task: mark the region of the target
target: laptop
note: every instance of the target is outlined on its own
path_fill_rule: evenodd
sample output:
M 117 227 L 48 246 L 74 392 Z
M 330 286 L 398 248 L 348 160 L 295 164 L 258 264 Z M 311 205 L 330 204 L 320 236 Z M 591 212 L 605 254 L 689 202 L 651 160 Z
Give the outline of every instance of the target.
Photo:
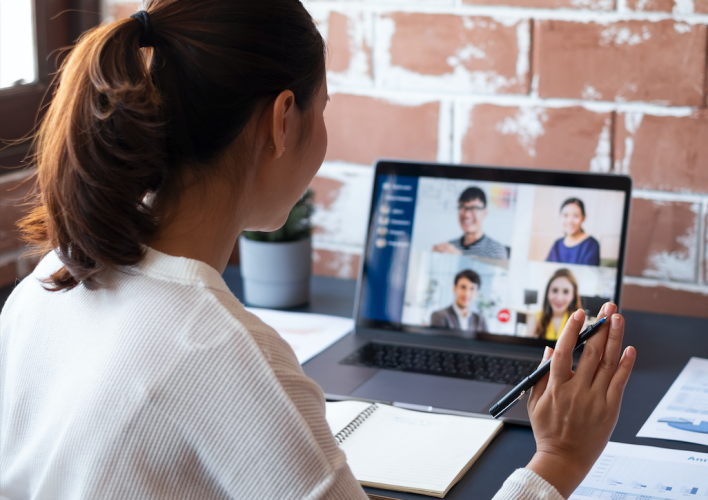
M 320 384 L 329 400 L 354 399 L 389 403 L 408 408 L 445 413 L 487 415 L 490 407 L 539 364 L 545 346 L 553 346 L 569 314 L 582 307 L 590 324 L 606 301 L 614 301 L 619 307 L 632 183 L 627 176 L 381 160 L 376 164 L 365 249 L 359 276 L 355 309 L 355 331 L 304 364 L 303 370 Z M 529 424 L 525 404 L 514 406 L 503 418 L 511 423 Z

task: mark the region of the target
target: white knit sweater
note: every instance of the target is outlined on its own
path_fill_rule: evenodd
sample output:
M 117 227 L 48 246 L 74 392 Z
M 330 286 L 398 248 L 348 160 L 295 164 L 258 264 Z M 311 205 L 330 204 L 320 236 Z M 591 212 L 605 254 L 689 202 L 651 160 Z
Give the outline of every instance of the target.
M 61 267 L 57 255 L 51 252 L 11 295 L 0 317 L 0 497 L 12 500 L 134 499 L 345 499 L 366 498 L 335 443 L 325 419 L 324 398 L 320 387 L 303 373 L 291 348 L 269 327 L 245 310 L 214 269 L 198 261 L 173 257 L 148 249 L 144 262 L 126 272 L 106 272 L 105 287 L 91 292 L 82 286 L 67 292 L 46 292 L 39 281 Z M 561 500 L 556 491 L 532 472 L 521 470 L 506 482 L 495 500 Z

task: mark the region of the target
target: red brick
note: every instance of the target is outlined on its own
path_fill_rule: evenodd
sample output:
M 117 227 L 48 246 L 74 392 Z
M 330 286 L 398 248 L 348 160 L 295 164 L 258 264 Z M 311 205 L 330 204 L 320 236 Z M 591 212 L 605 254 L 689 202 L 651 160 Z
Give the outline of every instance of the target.
M 330 15 L 328 25 L 328 53 L 329 57 L 328 70 L 338 72 L 344 71 L 349 68 L 352 54 L 349 42 L 348 25 L 348 17 L 342 14 L 333 11 Z
M 311 183 L 310 187 L 315 193 L 314 201 L 318 211 L 328 211 L 332 209 L 334 204 L 340 196 L 341 191 L 344 186 L 343 182 L 326 177 L 316 176 Z M 313 226 L 313 234 L 325 234 L 326 230 L 319 226 Z
M 609 101 L 640 101 L 681 106 L 699 106 L 703 104 L 706 51 L 706 25 L 689 25 L 670 20 L 657 22 L 639 21 L 620 22 L 606 25 L 564 21 L 539 21 L 535 28 L 534 59 L 535 71 L 539 76 L 539 95 L 546 98 L 557 97 L 595 99 Z
M 325 114 L 329 137 L 329 144 L 326 160 L 340 160 L 364 165 L 373 163 L 376 159 L 385 157 L 434 161 L 437 157 L 438 143 L 438 127 L 440 104 L 436 102 L 420 105 L 401 105 L 374 98 L 341 94 L 333 94 Z
M 22 240 L 16 224 L 28 212 L 27 197 L 34 186 L 34 179 L 28 179 L 35 171 L 29 170 L 6 175 L 0 178 L 0 255 L 23 248 L 25 244 Z
M 704 318 L 708 317 L 708 292 L 704 293 L 676 290 L 662 286 L 645 286 L 630 284 L 624 284 L 621 304 L 623 309 L 649 312 L 663 314 L 669 314 L 683 316 L 700 317 Z
M 708 0 L 694 0 L 694 12 L 697 13 L 703 14 L 708 13 Z
M 366 77 L 372 78 L 372 50 L 362 32 L 366 29 L 362 15 L 347 15 L 331 11 L 328 22 L 328 33 L 327 37 L 328 47 L 328 71 L 335 72 L 343 72 L 353 69 L 363 72 Z M 355 57 L 363 57 L 365 68 L 351 68 Z M 357 62 L 360 66 L 362 61 L 357 61 Z
M 615 0 L 463 0 L 463 4 L 482 5 L 499 5 L 514 6 L 530 8 L 560 8 L 583 9 L 606 11 L 614 10 L 615 6 Z
M 321 207 L 326 210 L 329 210 L 337 199 L 344 184 L 343 182 L 326 177 L 316 176 L 311 183 L 310 187 L 315 193 L 314 201 L 316 205 Z
M 517 29 L 521 23 L 528 33 L 529 21 L 523 20 L 508 27 L 490 18 L 432 14 L 395 13 L 388 16 L 395 24 L 395 32 L 391 41 L 391 64 L 419 74 L 438 76 L 455 73 L 456 66 L 481 77 L 490 92 L 527 94 L 530 78 L 527 64 L 521 68 L 516 67 L 522 50 L 521 57 L 528 61 L 527 49 L 520 47 Z M 522 72 L 517 74 L 517 68 Z
M 142 2 L 125 2 L 123 3 L 113 4 L 109 6 L 109 15 L 116 20 L 126 18 L 133 14 L 142 8 Z
M 627 7 L 632 10 L 641 11 L 654 11 L 671 12 L 675 4 L 675 0 L 627 0 Z
M 326 250 L 317 249 L 313 251 L 313 274 L 317 275 L 334 277 L 346 279 L 357 279 L 361 258 L 359 255 L 348 253 L 334 252 Z
M 632 175 L 635 188 L 674 191 L 708 192 L 708 143 L 705 139 L 708 135 L 708 115 L 704 112 L 688 117 L 671 117 L 618 113 L 616 122 L 615 150 L 615 171 Z
M 696 282 L 697 254 L 697 238 L 698 209 L 695 204 L 683 202 L 663 202 L 641 199 L 633 199 L 629 227 L 625 274 L 629 276 L 646 277 L 658 279 L 688 282 Z
M 708 284 L 708 213 L 704 213 L 702 222 L 703 224 L 703 231 L 702 233 L 704 236 L 703 246 L 701 250 L 702 255 L 701 264 L 701 268 L 700 272 L 701 276 L 701 280 L 704 284 Z
M 315 212 L 312 219 L 314 225 L 313 248 L 322 249 L 349 254 L 361 254 L 368 225 L 368 209 L 370 200 L 373 171 L 369 166 L 357 166 L 349 164 L 325 163 L 309 187 L 315 191 Z
M 470 125 L 462 142 L 462 162 L 475 164 L 545 168 L 579 171 L 608 171 L 611 163 L 610 148 L 611 113 L 596 113 L 580 107 L 558 108 L 528 108 L 506 107 L 483 104 L 474 107 L 471 112 Z

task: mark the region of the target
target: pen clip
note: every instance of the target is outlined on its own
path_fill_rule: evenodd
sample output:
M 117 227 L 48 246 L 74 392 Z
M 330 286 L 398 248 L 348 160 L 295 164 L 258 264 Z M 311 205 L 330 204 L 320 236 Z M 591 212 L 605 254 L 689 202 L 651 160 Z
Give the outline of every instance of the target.
M 500 417 L 515 405 L 526 393 L 526 391 L 522 391 L 516 399 L 515 399 L 504 408 L 498 413 L 492 416 L 496 419 Z

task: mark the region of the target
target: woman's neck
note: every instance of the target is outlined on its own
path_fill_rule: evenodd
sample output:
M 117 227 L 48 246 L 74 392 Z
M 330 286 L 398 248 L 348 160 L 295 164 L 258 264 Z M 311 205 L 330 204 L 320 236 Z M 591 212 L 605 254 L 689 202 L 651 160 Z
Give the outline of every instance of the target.
M 241 189 L 239 194 L 235 192 L 233 184 L 219 175 L 213 175 L 201 182 L 194 180 L 186 182 L 176 206 L 171 207 L 167 223 L 153 240 L 148 243 L 150 247 L 168 255 L 198 260 L 209 265 L 221 274 L 226 268 L 240 232 L 245 229 L 247 204 L 244 199 L 245 189 Z
M 565 239 L 564 240 L 567 245 L 569 244 L 571 245 L 579 243 L 588 237 L 587 236 L 587 235 L 582 229 L 572 234 L 566 235 Z

